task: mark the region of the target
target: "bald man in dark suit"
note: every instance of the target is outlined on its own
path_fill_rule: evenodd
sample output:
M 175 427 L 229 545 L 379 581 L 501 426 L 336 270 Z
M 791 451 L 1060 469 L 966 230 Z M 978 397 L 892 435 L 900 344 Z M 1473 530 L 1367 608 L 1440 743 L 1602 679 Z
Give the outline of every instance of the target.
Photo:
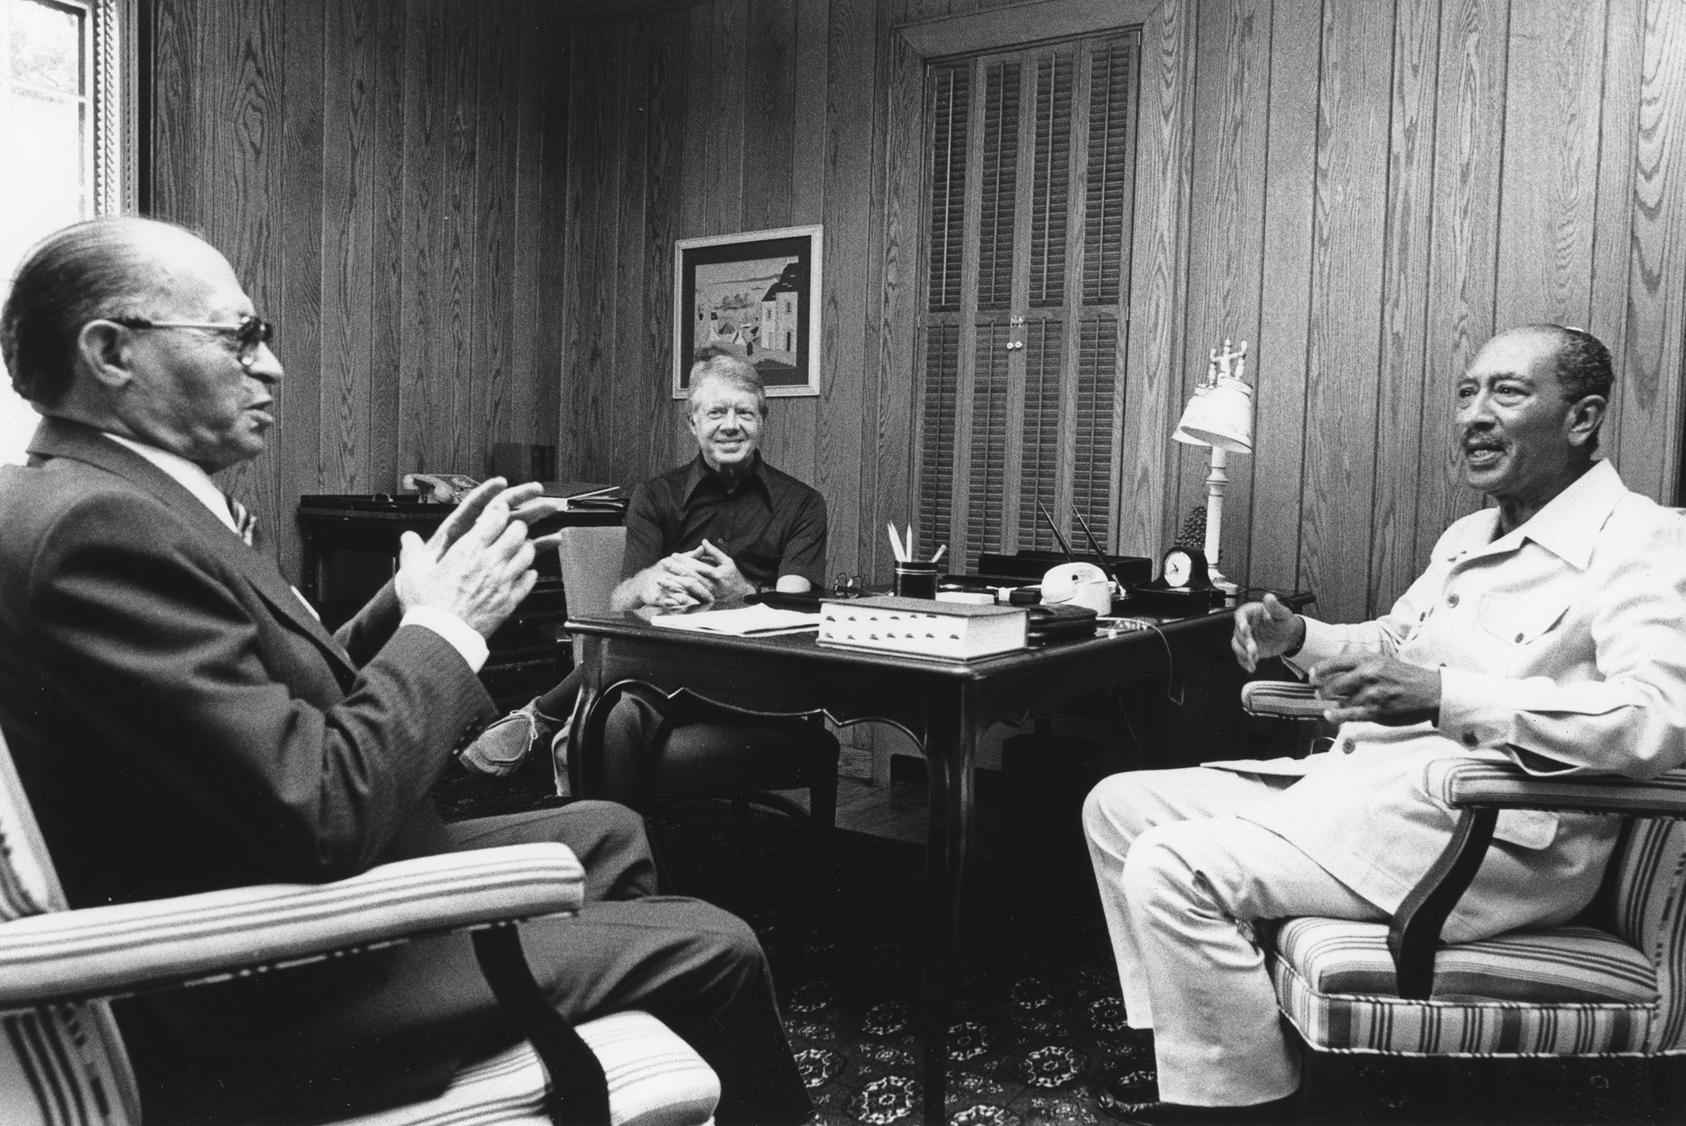
M 489 637 L 532 588 L 534 548 L 523 519 L 545 514 L 534 488 L 487 482 L 428 542 L 408 534 L 396 578 L 338 635 L 329 634 L 267 556 L 246 543 L 247 520 L 209 476 L 260 453 L 273 422 L 272 397 L 282 372 L 263 323 L 224 257 L 185 229 L 144 219 L 103 219 L 66 228 L 37 247 L 20 268 L 0 318 L 0 348 L 15 386 L 44 416 L 27 466 L 0 470 L 0 720 L 73 907 L 273 881 L 327 881 L 397 858 L 520 841 L 559 840 L 574 849 L 588 870 L 587 904 L 576 919 L 532 922 L 522 932 L 535 971 L 560 1010 L 575 1020 L 628 1007 L 649 1009 L 694 1044 L 722 1077 L 721 1121 L 801 1121 L 808 1113 L 757 940 L 741 921 L 704 903 L 658 896 L 642 822 L 622 807 L 598 802 L 446 826 L 435 814 L 428 793 L 464 738 L 494 713 L 477 676 Z M 130 1002 L 119 1008 L 151 1121 L 359 1109 L 438 1091 L 460 1060 L 494 1052 L 517 1036 L 484 985 L 467 940 L 455 935 L 249 981 Z

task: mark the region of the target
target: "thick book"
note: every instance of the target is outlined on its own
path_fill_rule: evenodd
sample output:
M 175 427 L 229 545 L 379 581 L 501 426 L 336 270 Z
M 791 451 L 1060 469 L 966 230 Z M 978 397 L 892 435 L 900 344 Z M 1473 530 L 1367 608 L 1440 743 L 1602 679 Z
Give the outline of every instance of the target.
M 818 639 L 821 645 L 869 649 L 954 660 L 968 660 L 1027 647 L 1027 616 L 1023 607 L 959 603 L 890 596 L 822 600 Z

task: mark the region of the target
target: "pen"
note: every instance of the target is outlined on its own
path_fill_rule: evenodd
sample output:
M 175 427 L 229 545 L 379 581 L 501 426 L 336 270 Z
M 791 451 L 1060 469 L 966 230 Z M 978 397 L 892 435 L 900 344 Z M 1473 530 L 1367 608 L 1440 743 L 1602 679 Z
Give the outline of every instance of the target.
M 933 564 L 939 561 L 947 551 L 947 544 L 942 544 L 936 551 L 931 560 Z
M 887 522 L 886 527 L 896 561 L 906 563 L 908 559 L 900 541 L 899 535 L 892 522 Z

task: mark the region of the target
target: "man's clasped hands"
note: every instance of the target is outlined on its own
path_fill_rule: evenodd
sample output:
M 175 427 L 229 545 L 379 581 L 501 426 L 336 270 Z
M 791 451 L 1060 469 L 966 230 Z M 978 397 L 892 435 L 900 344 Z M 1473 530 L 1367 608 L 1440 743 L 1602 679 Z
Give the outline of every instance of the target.
M 755 588 L 741 573 L 733 559 L 705 538 L 697 547 L 669 554 L 644 573 L 644 589 L 638 593 L 643 604 L 670 610 L 678 610 L 743 596 L 753 592 Z

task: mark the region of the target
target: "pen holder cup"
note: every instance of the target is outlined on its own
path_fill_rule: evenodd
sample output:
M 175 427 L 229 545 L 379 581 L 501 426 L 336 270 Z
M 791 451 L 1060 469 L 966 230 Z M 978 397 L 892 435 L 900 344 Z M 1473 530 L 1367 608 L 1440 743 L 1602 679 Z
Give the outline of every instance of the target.
M 894 571 L 893 592 L 896 596 L 932 599 L 936 597 L 939 574 L 938 563 L 930 561 L 896 562 Z

